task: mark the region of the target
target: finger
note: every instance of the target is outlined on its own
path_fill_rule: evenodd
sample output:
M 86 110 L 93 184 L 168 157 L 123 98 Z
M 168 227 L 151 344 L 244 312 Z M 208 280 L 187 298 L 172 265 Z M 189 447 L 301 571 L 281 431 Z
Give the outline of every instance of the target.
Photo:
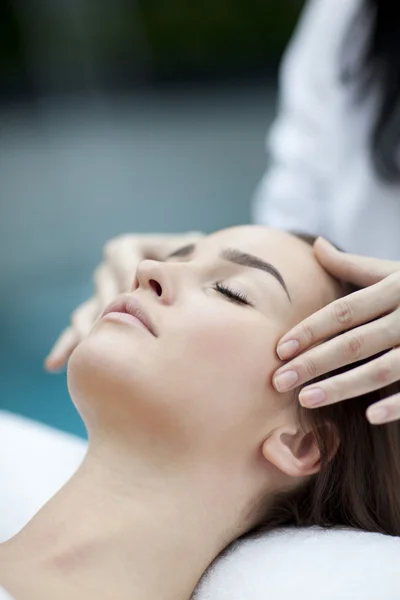
M 116 239 L 106 244 L 104 252 L 105 263 L 114 275 L 115 282 L 118 290 L 117 294 L 130 291 L 132 287 L 136 270 L 141 258 L 137 248 L 137 242 L 134 241 L 134 236 L 127 235 Z
M 114 273 L 107 264 L 103 263 L 96 269 L 94 276 L 94 280 L 96 291 L 96 296 L 98 304 L 98 313 L 101 313 L 107 305 L 108 305 L 117 297 L 120 292 Z
M 154 238 L 143 241 L 140 247 L 142 256 L 139 258 L 143 259 L 145 258 L 163 262 L 168 259 L 169 256 L 177 250 L 186 246 L 194 245 L 205 235 L 198 232 L 188 232 L 190 233 L 182 234 L 167 235 L 152 237 Z
M 343 252 L 340 251 L 327 241 L 322 238 L 318 238 L 314 244 L 314 252 L 318 260 L 321 264 L 330 274 L 339 279 L 364 287 L 376 283 L 384 278 L 400 269 L 400 262 L 367 257 Z
M 99 313 L 99 305 L 96 297 L 93 297 L 81 305 L 74 311 L 71 318 L 72 326 L 79 341 L 87 337 L 90 332 Z
M 332 336 L 372 320 L 395 309 L 398 305 L 400 298 L 400 272 L 397 272 L 378 283 L 367 288 L 358 291 L 334 301 L 307 318 L 293 328 L 279 340 L 277 348 L 278 355 L 282 360 L 286 360 L 307 349 L 319 342 Z
M 379 357 L 349 371 L 304 388 L 300 391 L 299 400 L 302 405 L 307 408 L 313 408 L 328 405 L 359 396 L 387 386 L 399 380 L 400 376 L 400 349 L 396 348 Z
M 393 313 L 360 327 L 356 328 L 307 351 L 277 370 L 274 375 L 273 382 L 276 389 L 280 392 L 285 392 L 308 381 L 345 365 L 350 364 L 375 355 L 385 350 L 391 349 L 400 342 L 400 329 L 397 318 Z
M 51 372 L 55 372 L 61 369 L 65 365 L 73 351 L 79 342 L 78 336 L 72 327 L 67 327 L 61 334 L 46 358 L 44 365 L 47 371 Z
M 118 284 L 118 293 L 131 291 L 138 265 L 145 258 L 154 260 L 163 261 L 167 257 L 169 253 L 184 245 L 194 243 L 199 240 L 202 234 L 198 232 L 188 232 L 190 233 L 173 235 L 169 234 L 162 235 L 158 234 L 153 234 L 137 236 L 127 235 L 110 242 L 107 246 L 106 257 L 106 263 L 115 274 Z
M 380 424 L 392 422 L 400 419 L 400 394 L 396 394 L 367 408 L 366 415 L 371 424 Z

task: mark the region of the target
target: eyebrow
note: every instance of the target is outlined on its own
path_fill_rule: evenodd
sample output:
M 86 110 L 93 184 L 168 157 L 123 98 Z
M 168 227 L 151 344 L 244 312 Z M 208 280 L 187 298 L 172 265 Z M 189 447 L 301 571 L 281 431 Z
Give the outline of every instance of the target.
M 261 270 L 273 276 L 280 284 L 284 290 L 290 302 L 291 302 L 291 298 L 287 286 L 283 277 L 279 271 L 271 264 L 254 255 L 231 248 L 226 248 L 221 251 L 220 256 L 223 259 L 236 264 L 247 267 Z M 181 257 L 188 256 L 194 253 L 195 249 L 195 244 L 189 244 L 178 249 L 167 256 L 166 259 L 174 257 Z

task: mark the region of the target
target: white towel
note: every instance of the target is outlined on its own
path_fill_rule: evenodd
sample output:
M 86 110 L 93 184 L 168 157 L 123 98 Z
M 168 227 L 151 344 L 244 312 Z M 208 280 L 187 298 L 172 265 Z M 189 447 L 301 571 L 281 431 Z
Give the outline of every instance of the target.
M 0 411 L 0 542 L 4 541 L 17 533 L 52 496 L 63 486 L 76 470 L 82 461 L 86 451 L 86 442 L 79 438 L 23 417 Z
M 237 542 L 225 556 L 217 560 L 203 578 L 194 595 L 194 600 L 400 600 L 400 538 L 349 530 L 324 530 L 313 528 L 278 530 L 260 539 Z M 27 419 L 0 411 L 0 541 L 4 541 L 16 533 L 69 478 L 82 462 L 86 449 L 86 443 L 80 439 Z
M 249 540 L 236 543 L 228 554 L 214 564 L 201 581 L 193 600 L 400 600 L 400 538 L 351 530 L 331 530 L 311 528 L 277 530 L 258 540 Z

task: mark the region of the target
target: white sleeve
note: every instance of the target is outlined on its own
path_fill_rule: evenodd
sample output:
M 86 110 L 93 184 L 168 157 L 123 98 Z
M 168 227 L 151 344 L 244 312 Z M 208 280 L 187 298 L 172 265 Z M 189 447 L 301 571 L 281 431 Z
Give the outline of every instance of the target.
M 253 206 L 253 219 L 257 222 L 279 228 L 296 230 L 312 234 L 324 234 L 324 200 L 334 173 L 335 155 L 335 140 L 340 132 L 340 109 L 343 90 L 340 81 L 340 52 L 351 20 L 360 4 L 360 0 L 309 0 L 281 64 L 278 114 L 269 132 L 267 140 L 267 150 L 269 157 L 269 167 L 257 189 Z

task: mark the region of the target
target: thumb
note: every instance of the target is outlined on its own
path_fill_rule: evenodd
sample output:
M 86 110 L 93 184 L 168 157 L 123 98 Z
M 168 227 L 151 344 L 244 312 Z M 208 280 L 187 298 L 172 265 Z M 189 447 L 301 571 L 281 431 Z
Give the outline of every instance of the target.
M 362 287 L 372 285 L 400 269 L 400 262 L 380 259 L 346 253 L 338 250 L 333 245 L 323 238 L 318 238 L 314 244 L 314 253 L 317 259 L 325 270 L 335 277 Z

